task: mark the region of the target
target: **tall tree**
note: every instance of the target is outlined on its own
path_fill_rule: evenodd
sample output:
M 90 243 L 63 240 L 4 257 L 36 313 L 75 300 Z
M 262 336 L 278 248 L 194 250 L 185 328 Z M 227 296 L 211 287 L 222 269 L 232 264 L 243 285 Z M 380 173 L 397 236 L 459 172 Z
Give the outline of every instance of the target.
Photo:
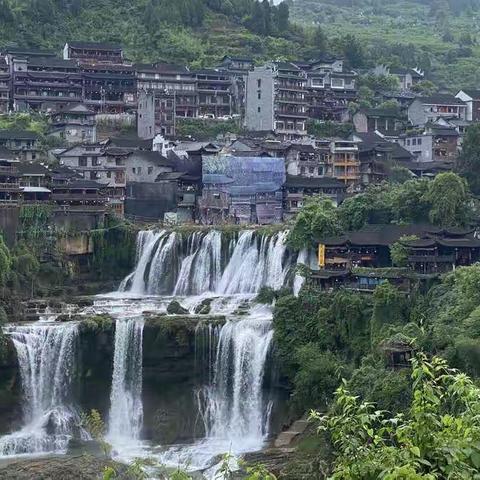
M 468 128 L 463 142 L 462 149 L 457 161 L 457 170 L 467 181 L 473 193 L 480 194 L 480 123 L 476 123 Z

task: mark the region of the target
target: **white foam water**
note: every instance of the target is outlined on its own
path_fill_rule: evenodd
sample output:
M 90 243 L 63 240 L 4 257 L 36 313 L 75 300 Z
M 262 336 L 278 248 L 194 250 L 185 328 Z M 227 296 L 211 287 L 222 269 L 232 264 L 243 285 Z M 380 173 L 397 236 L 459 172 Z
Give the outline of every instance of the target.
M 80 420 L 79 415 L 72 402 L 71 391 L 74 374 L 78 325 L 74 323 L 56 324 L 49 324 L 44 321 L 29 325 L 12 325 L 4 327 L 4 332 L 11 337 L 16 350 L 22 383 L 23 396 L 24 425 L 21 430 L 0 438 L 0 456 L 23 455 L 36 455 L 50 453 L 65 453 L 70 440 L 76 433 L 82 436 L 86 434 L 79 428 Z

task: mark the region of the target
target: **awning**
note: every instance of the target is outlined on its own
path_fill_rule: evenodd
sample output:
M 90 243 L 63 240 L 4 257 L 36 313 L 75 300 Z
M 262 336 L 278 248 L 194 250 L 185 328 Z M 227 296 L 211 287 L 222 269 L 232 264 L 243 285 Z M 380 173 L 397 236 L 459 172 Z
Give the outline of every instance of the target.
M 44 187 L 26 186 L 27 187 L 21 187 L 21 189 L 23 192 L 32 193 L 51 193 L 51 189 L 50 191 L 49 189 Z

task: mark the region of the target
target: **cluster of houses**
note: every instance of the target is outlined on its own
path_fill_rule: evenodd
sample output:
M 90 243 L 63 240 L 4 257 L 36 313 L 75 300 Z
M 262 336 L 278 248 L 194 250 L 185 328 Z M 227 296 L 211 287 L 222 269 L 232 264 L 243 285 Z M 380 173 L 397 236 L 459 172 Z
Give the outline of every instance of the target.
M 0 113 L 40 111 L 49 115 L 49 136 L 58 138 L 63 147 L 46 152 L 35 132 L 0 129 L 0 228 L 10 221 L 12 211 L 24 204 L 50 204 L 58 224 L 91 229 L 101 225 L 107 212 L 145 222 L 220 224 L 272 224 L 292 220 L 309 196 L 324 195 L 338 205 L 348 196 L 388 179 L 399 166 L 414 176 L 430 176 L 453 169 L 467 126 L 480 120 L 480 91 L 462 90 L 455 95 L 443 94 L 421 95 L 416 86 L 426 79 L 420 70 L 378 67 L 369 74 L 396 76 L 400 90 L 375 92 L 375 101 L 381 107 L 351 109 L 358 101 L 358 72 L 347 69 L 342 58 L 326 55 L 309 62 L 271 62 L 257 66 L 252 59 L 226 56 L 216 68 L 197 70 L 162 62 L 136 65 L 126 58 L 121 46 L 87 42 L 68 42 L 60 58 L 53 52 L 8 46 L 0 55 Z M 480 244 L 472 232 L 428 231 L 420 233 L 418 243 L 409 245 L 412 270 L 425 274 L 479 259 Z M 364 233 L 324 242 L 325 274 L 317 281 L 328 287 L 356 268 L 382 266 L 391 233 Z M 243 134 L 223 134 L 215 138 L 180 138 L 176 128 L 184 119 L 218 122 L 231 121 L 243 128 Z M 353 122 L 354 132 L 346 138 L 320 138 L 307 134 L 307 121 Z M 129 118 L 136 127 L 136 133 L 97 135 L 98 120 L 109 118 Z M 379 279 L 361 279 L 367 289 Z

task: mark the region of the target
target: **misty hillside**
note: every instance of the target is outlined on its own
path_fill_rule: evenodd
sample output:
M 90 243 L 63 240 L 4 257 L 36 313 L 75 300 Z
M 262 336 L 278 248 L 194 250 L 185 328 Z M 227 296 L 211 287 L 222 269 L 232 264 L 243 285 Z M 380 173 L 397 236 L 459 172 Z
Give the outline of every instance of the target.
M 394 66 L 417 67 L 424 69 L 431 78 L 443 86 L 452 89 L 462 86 L 478 86 L 480 82 L 480 72 L 478 66 L 480 62 L 480 0 L 400 0 L 395 2 L 388 0 L 296 0 L 290 4 L 291 16 L 293 20 L 304 25 L 321 25 L 331 44 L 346 33 L 353 34 L 358 40 L 364 50 L 368 62 L 388 64 Z

